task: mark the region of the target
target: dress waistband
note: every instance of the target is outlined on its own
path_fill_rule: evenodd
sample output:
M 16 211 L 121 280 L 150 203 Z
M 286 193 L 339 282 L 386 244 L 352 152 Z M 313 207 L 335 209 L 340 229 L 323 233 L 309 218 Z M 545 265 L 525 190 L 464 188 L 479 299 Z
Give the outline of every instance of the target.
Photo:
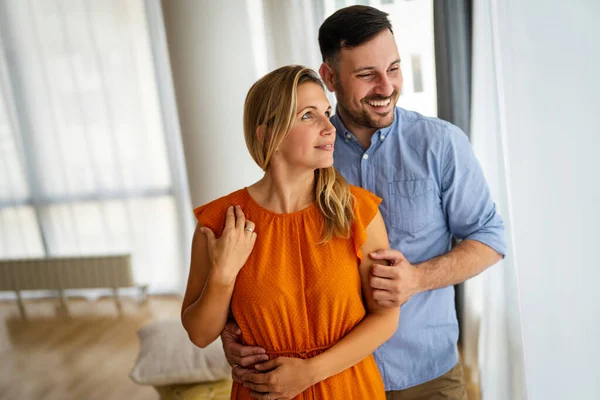
M 314 357 L 324 352 L 329 349 L 332 345 L 327 346 L 319 347 L 310 349 L 300 350 L 295 350 L 291 349 L 285 350 L 266 350 L 266 354 L 270 356 L 270 358 L 283 357 L 289 357 L 307 359 Z

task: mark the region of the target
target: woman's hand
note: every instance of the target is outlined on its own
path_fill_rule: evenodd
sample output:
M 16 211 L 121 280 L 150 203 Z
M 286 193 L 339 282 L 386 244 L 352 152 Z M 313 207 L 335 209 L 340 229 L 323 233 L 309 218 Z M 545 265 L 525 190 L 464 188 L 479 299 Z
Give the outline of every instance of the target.
M 244 265 L 252 251 L 256 240 L 257 235 L 254 231 L 255 225 L 252 221 L 246 220 L 245 216 L 240 206 L 230 206 L 227 210 L 225 224 L 221 237 L 216 239 L 213 231 L 206 227 L 202 227 L 201 231 L 205 236 L 207 240 L 209 260 L 211 267 L 210 272 L 219 283 L 226 285 L 232 285 L 241 269 Z
M 309 366 L 310 360 L 297 358 L 281 357 L 254 366 L 258 373 L 250 373 L 243 376 L 244 386 L 252 390 L 251 394 L 252 398 L 268 400 L 287 400 L 293 398 L 307 389 L 318 381 L 314 376 L 314 369 Z

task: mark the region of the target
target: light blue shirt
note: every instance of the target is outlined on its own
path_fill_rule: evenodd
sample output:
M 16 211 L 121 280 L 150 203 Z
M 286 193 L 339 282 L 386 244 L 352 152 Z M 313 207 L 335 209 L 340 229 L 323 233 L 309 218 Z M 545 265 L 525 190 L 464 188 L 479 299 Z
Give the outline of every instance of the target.
M 504 227 L 491 196 L 480 166 L 474 155 L 467 137 L 458 127 L 436 118 L 425 117 L 417 113 L 396 107 L 394 123 L 372 135 L 370 147 L 365 151 L 353 134 L 346 129 L 336 114 L 330 120 L 337 129 L 334 156 L 335 166 L 350 183 L 367 189 L 383 199 L 380 210 L 386 223 L 391 248 L 401 251 L 410 263 L 420 263 L 450 251 L 452 237 L 474 240 L 484 243 L 504 256 L 505 250 Z M 419 293 L 402 306 L 398 331 L 374 353 L 387 390 L 400 390 L 432 380 L 446 373 L 458 363 L 457 345 L 458 327 L 455 309 L 453 285 L 445 288 Z

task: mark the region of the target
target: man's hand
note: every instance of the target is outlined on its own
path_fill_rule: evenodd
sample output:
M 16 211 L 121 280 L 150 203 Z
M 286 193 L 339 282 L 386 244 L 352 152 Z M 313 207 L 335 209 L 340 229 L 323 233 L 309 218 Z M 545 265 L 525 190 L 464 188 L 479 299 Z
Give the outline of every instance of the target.
M 251 395 L 254 398 L 264 400 L 285 400 L 292 399 L 312 385 L 316 383 L 314 375 L 314 369 L 309 367 L 310 360 L 301 359 L 299 358 L 280 357 L 255 366 L 257 373 L 250 373 L 245 375 L 243 385 L 252 390 Z
M 269 356 L 265 354 L 265 350 L 261 347 L 249 346 L 243 346 L 240 342 L 240 338 L 241 330 L 235 321 L 229 321 L 225 326 L 221 334 L 223 348 L 228 362 L 232 367 L 232 379 L 240 384 L 244 375 L 253 371 L 253 369 L 248 369 L 243 367 L 252 366 L 257 363 L 269 360 Z
M 413 295 L 423 291 L 419 269 L 406 260 L 402 253 L 396 250 L 380 250 L 369 254 L 373 260 L 380 261 L 387 261 L 390 265 L 384 265 L 375 263 L 371 267 L 370 285 L 373 289 L 373 297 L 382 307 L 395 307 L 400 306 L 408 301 Z

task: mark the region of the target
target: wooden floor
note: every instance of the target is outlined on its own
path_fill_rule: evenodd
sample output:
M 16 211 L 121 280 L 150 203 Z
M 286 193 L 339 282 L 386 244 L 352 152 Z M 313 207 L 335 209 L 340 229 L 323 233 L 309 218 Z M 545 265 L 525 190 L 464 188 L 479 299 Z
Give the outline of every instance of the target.
M 33 399 L 64 400 L 75 399 L 96 400 L 115 399 L 133 400 L 137 399 L 158 400 L 159 396 L 153 388 L 135 384 L 128 376 L 135 361 L 138 349 L 137 330 L 151 320 L 179 317 L 181 300 L 176 297 L 161 297 L 151 296 L 146 304 L 140 305 L 135 299 L 122 299 L 122 310 L 120 314 L 112 299 L 101 299 L 92 301 L 77 299 L 68 299 L 68 315 L 57 300 L 50 299 L 25 301 L 26 319 L 21 318 L 16 302 L 12 301 L 0 302 L 0 400 L 26 400 Z M 472 384 L 467 386 L 469 400 L 480 400 L 479 388 Z M 468 379 L 469 371 L 464 369 Z
M 112 399 L 139 399 L 156 400 L 160 397 L 153 387 L 136 385 L 128 376 L 136 358 L 138 349 L 137 330 L 151 320 L 162 318 L 178 318 L 181 300 L 175 297 L 150 297 L 146 305 L 141 305 L 134 299 L 123 299 L 121 314 L 112 299 L 91 300 L 68 299 L 68 316 L 57 300 L 50 299 L 25 301 L 26 320 L 20 316 L 16 302 L 8 301 L 0 302 L 0 400 L 54 399 L 66 400 L 71 399 L 99 400 Z

